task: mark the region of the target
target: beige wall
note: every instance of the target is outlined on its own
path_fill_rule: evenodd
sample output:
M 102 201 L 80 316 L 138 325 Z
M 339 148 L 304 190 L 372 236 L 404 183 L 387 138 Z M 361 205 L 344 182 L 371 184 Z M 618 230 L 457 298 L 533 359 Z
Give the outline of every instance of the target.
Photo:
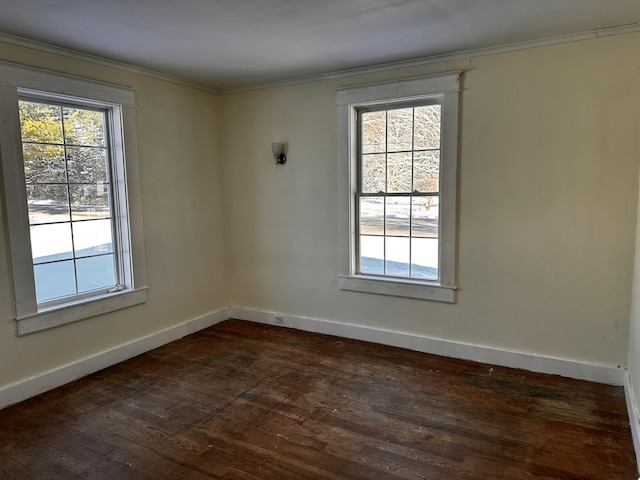
M 224 163 L 230 272 L 230 304 L 380 328 L 607 365 L 626 365 L 627 357 L 638 183 L 638 98 L 640 90 L 640 34 L 631 34 L 475 58 L 465 61 L 226 95 L 222 97 Z M 459 302 L 453 305 L 340 291 L 338 287 L 337 222 L 337 184 L 335 87 L 457 68 L 465 68 L 461 107 L 459 207 Z M 270 158 L 270 141 L 288 141 L 288 164 L 276 168 Z
M 630 418 L 636 422 L 632 427 L 640 433 L 640 420 L 638 408 L 638 397 L 640 394 L 640 255 L 636 253 L 635 257 L 633 278 L 629 341 L 628 370 L 631 386 L 633 390 L 632 402 L 630 414 Z M 640 253 L 640 200 L 639 198 L 638 211 L 638 219 L 636 235 L 635 251 Z M 640 458 L 640 438 L 634 438 L 636 451 L 636 455 Z M 638 142 L 640 146 L 640 135 L 638 135 Z
M 138 143 L 147 272 L 149 290 L 146 304 L 81 322 L 18 338 L 15 333 L 6 239 L 0 235 L 0 388 L 42 373 L 139 339 L 227 306 L 228 301 L 225 251 L 222 176 L 219 154 L 219 110 L 217 97 L 212 94 L 147 77 L 0 43 L 0 59 L 132 87 L 136 90 Z M 6 229 L 4 215 L 0 213 L 3 229 Z
M 636 229 L 634 269 L 632 289 L 631 315 L 630 324 L 628 370 L 631 383 L 634 393 L 632 408 L 636 409 L 633 413 L 633 418 L 636 422 L 635 427 L 640 433 L 640 419 L 639 415 L 637 401 L 640 394 L 640 196 L 638 202 L 638 207 Z M 637 115 L 635 125 L 635 136 L 637 143 L 637 152 L 640 152 L 640 94 L 635 98 Z M 634 438 L 636 445 L 636 451 L 638 456 L 640 456 L 640 438 Z M 640 90 L 636 87 L 637 92 Z

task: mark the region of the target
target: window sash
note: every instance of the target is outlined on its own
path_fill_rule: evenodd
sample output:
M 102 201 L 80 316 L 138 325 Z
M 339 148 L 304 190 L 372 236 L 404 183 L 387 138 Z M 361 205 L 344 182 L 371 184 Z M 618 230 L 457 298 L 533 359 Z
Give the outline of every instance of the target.
M 68 99 L 60 100 L 48 94 L 40 95 L 34 92 L 30 94 L 23 94 L 19 92 L 18 101 L 60 107 L 61 116 L 63 107 L 98 112 L 103 118 L 104 146 L 89 145 L 88 148 L 104 148 L 106 155 L 105 175 L 107 179 L 104 183 L 108 190 L 108 217 L 100 220 L 109 220 L 112 251 L 108 255 L 112 257 L 114 274 L 114 284 L 107 286 L 89 290 L 79 290 L 78 260 L 107 256 L 103 254 L 78 256 L 76 250 L 76 239 L 72 234 L 70 258 L 62 260 L 39 262 L 32 261 L 32 267 L 35 276 L 36 265 L 49 265 L 66 261 L 72 261 L 75 292 L 70 294 L 53 297 L 49 297 L 39 301 L 36 287 L 36 298 L 38 309 L 49 308 L 117 291 L 122 283 L 121 276 L 121 267 L 122 237 L 118 222 L 115 221 L 114 206 L 118 192 L 114 188 L 113 179 L 118 177 L 114 169 L 112 142 L 113 136 L 110 131 L 114 106 L 105 106 L 97 107 L 93 101 L 88 105 L 81 100 L 73 101 Z M 67 221 L 55 222 L 48 222 L 41 225 L 68 224 L 70 229 L 74 232 L 74 225 L 96 220 L 77 220 L 73 218 L 73 208 L 70 187 L 74 185 L 81 185 L 86 183 L 72 182 L 69 177 L 68 162 L 68 148 L 76 148 L 84 146 L 67 141 L 64 125 L 64 117 L 60 117 L 61 136 L 61 143 L 53 142 L 38 142 L 26 140 L 22 140 L 22 145 L 44 145 L 59 146 L 63 149 L 65 168 L 65 180 L 54 184 L 66 187 L 68 193 L 67 202 L 69 217 Z M 52 185 L 51 181 L 34 183 L 28 182 L 25 177 L 25 189 L 30 185 Z M 33 224 L 29 223 L 30 227 L 42 224 Z M 24 138 L 24 132 L 21 132 L 21 138 Z M 31 227 L 29 234 L 31 238 Z
M 355 246 L 356 274 L 423 281 L 440 281 L 440 266 L 438 261 L 438 274 L 432 277 L 426 275 L 422 276 L 412 274 L 415 267 L 434 268 L 426 265 L 414 264 L 416 253 L 412 244 L 414 239 L 437 240 L 438 258 L 440 247 L 440 215 L 438 215 L 438 234 L 434 236 L 417 236 L 413 234 L 414 227 L 412 202 L 413 198 L 440 198 L 439 193 L 431 193 L 403 194 L 385 194 L 381 193 L 375 194 L 355 194 L 355 218 L 356 218 L 354 235 L 355 239 Z M 408 235 L 396 235 L 387 232 L 387 198 L 409 198 L 409 214 L 407 226 Z M 387 265 L 388 259 L 386 246 L 388 238 L 403 238 L 409 240 L 408 275 L 396 275 L 387 272 Z M 362 233 L 361 226 L 363 217 L 360 212 L 361 198 L 375 198 L 383 198 L 382 234 Z M 383 273 L 370 273 L 363 271 L 362 264 L 363 255 L 362 236 L 383 238 L 384 243 L 383 256 Z
M 438 282 L 440 278 L 440 265 L 438 260 L 437 267 L 437 273 L 434 277 L 414 275 L 414 261 L 416 257 L 412 240 L 419 237 L 413 235 L 413 198 L 428 197 L 440 197 L 440 181 L 441 161 L 438 165 L 438 191 L 425 191 L 411 190 L 400 192 L 388 192 L 389 155 L 405 153 L 411 155 L 411 186 L 414 187 L 415 177 L 415 154 L 423 152 L 438 152 L 440 161 L 441 152 L 442 134 L 438 139 L 438 148 L 416 148 L 415 141 L 416 131 L 415 108 L 438 105 L 442 114 L 442 99 L 439 95 L 422 101 L 400 102 L 393 102 L 372 106 L 360 107 L 356 109 L 357 161 L 357 189 L 354 193 L 355 199 L 354 205 L 355 209 L 355 274 Z M 389 150 L 389 113 L 401 109 L 412 109 L 411 116 L 411 148 Z M 374 112 L 385 112 L 384 148 L 372 153 L 364 151 L 364 124 L 363 115 Z M 395 235 L 387 233 L 387 198 L 409 198 L 408 235 Z M 361 210 L 361 198 L 383 198 L 383 214 L 382 218 L 383 230 L 382 235 L 368 234 L 362 233 L 361 228 L 363 218 Z M 385 189 L 377 192 L 364 192 L 364 158 L 368 155 L 384 155 Z M 408 270 L 406 275 L 394 274 L 387 271 L 388 266 L 387 243 L 387 238 L 408 238 Z M 363 271 L 363 251 L 362 246 L 363 236 L 381 237 L 383 241 L 382 258 L 382 272 L 370 273 Z M 437 240 L 438 259 L 440 247 L 440 215 L 438 215 L 438 236 L 428 238 Z

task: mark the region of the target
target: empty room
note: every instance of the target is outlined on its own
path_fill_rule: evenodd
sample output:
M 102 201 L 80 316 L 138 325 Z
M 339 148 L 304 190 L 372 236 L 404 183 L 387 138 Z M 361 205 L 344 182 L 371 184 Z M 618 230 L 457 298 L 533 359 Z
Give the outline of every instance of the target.
M 640 359 L 639 169 L 640 165 L 640 4 L 635 0 L 407 0 L 222 0 L 4 1 L 0 13 L 0 409 L 0 479 L 522 479 L 593 480 L 638 479 Z

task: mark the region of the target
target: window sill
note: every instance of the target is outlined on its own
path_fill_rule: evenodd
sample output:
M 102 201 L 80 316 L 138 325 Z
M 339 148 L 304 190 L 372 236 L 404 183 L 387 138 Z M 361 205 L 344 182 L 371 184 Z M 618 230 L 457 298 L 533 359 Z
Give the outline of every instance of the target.
M 29 334 L 63 325 L 125 308 L 146 302 L 147 296 L 147 287 L 113 293 L 87 299 L 81 302 L 48 308 L 37 313 L 16 318 L 18 336 Z
M 344 290 L 417 299 L 435 301 L 447 303 L 455 303 L 456 299 L 456 287 L 443 286 L 436 283 L 375 277 L 371 276 L 357 275 L 359 276 L 339 276 L 339 289 Z

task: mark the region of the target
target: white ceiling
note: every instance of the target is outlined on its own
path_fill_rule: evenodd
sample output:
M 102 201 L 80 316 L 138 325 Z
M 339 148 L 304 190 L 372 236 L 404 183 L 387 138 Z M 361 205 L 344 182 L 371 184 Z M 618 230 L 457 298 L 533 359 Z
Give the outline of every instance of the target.
M 214 89 L 229 89 L 271 82 L 276 82 L 367 67 L 575 34 L 628 25 L 631 30 L 640 30 L 640 0 L 0 0 L 0 32 L 140 67 L 173 76 Z

